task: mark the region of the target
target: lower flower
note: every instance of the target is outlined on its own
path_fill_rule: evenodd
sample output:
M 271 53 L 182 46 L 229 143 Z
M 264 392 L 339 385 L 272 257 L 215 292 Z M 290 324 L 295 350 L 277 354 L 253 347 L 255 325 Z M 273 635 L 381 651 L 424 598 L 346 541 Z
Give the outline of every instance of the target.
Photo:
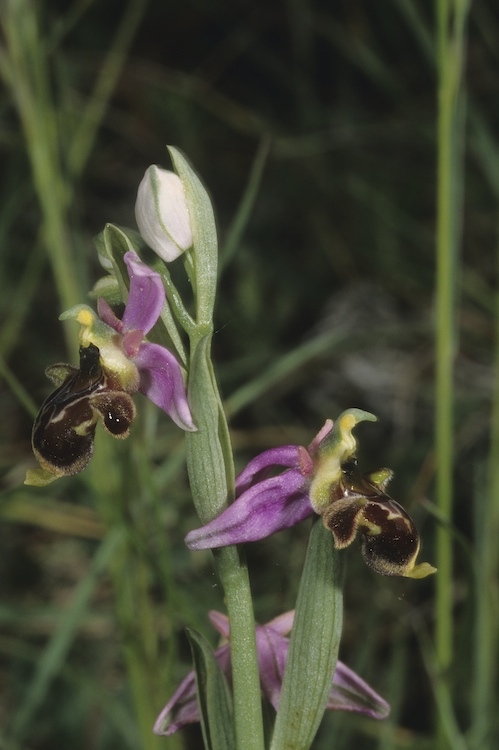
M 276 711 L 278 707 L 290 639 L 286 637 L 292 628 L 294 612 L 290 611 L 263 625 L 256 625 L 256 640 L 261 688 L 263 693 Z M 337 662 L 326 709 L 331 710 L 343 710 L 361 713 L 376 719 L 387 718 L 390 709 L 388 703 L 354 672 L 341 662 Z M 158 717 L 154 727 L 154 732 L 159 735 L 169 736 L 188 724 L 200 721 L 195 675 L 192 670 L 181 683 Z M 230 645 L 227 641 L 215 651 L 215 655 L 226 678 L 230 685 L 231 677 L 231 664 Z M 211 622 L 225 640 L 230 638 L 229 619 L 221 613 L 212 611 L 209 615 Z

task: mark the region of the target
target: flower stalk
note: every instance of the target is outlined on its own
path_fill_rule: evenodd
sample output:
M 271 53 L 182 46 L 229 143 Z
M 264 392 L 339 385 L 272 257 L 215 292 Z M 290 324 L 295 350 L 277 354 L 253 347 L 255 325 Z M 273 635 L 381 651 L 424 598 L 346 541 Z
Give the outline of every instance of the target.
M 192 229 L 193 249 L 185 253 L 185 265 L 195 292 L 195 324 L 188 329 L 190 348 L 188 399 L 198 430 L 186 436 L 186 451 L 187 467 L 194 505 L 203 524 L 213 519 L 227 507 L 227 502 L 234 497 L 234 471 L 229 432 L 211 360 L 211 344 L 213 328 L 213 313 L 216 291 L 218 249 L 215 222 L 210 199 L 199 179 L 187 162 L 176 149 L 169 148 L 176 171 L 182 182 L 186 197 Z M 224 592 L 230 623 L 231 639 L 234 721 L 237 750 L 264 750 L 263 726 L 253 607 L 247 565 L 242 551 L 234 545 L 214 551 L 215 564 Z

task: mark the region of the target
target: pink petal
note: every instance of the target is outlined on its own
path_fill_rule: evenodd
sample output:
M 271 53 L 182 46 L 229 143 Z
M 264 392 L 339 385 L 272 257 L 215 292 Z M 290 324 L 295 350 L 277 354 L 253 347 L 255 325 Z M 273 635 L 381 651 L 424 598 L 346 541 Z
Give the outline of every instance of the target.
M 157 344 L 147 342 L 143 342 L 134 361 L 138 368 L 140 375 L 140 391 L 170 416 L 170 417 L 178 426 L 187 431 L 193 431 L 197 429 L 194 425 L 187 400 L 186 392 L 180 367 L 173 354 L 163 347 Z
M 289 639 L 281 635 L 271 627 L 265 626 L 257 626 L 256 631 L 258 662 L 262 691 L 276 711 L 278 708 L 283 678 L 289 646 Z
M 224 614 L 214 610 L 210 610 L 208 614 L 210 621 L 218 632 L 224 637 L 222 638 L 228 639 L 230 635 L 230 629 L 229 618 Z
M 190 549 L 214 548 L 262 539 L 282 529 L 291 527 L 313 513 L 309 498 L 306 493 L 307 483 L 298 469 L 290 469 L 279 475 L 262 481 L 251 487 L 238 498 L 220 515 L 203 527 L 192 531 L 187 535 L 185 542 Z
M 168 736 L 174 733 L 187 724 L 200 721 L 195 674 L 192 670 L 181 683 L 158 717 L 154 725 L 153 732 L 157 735 Z M 215 655 L 226 678 L 230 681 L 231 674 L 230 647 L 226 644 L 215 651 Z
M 145 265 L 133 251 L 129 251 L 123 256 L 127 266 L 130 279 L 130 290 L 122 320 L 124 331 L 140 330 L 147 334 L 158 320 L 166 298 L 165 291 L 160 275 Z
M 271 628 L 281 635 L 285 635 L 289 634 L 293 626 L 295 610 L 291 610 L 280 615 L 268 622 L 265 627 Z
M 331 690 L 328 698 L 327 709 L 332 710 L 342 710 L 362 713 L 375 719 L 384 719 L 389 715 L 390 709 L 389 704 L 352 670 L 338 660 Z

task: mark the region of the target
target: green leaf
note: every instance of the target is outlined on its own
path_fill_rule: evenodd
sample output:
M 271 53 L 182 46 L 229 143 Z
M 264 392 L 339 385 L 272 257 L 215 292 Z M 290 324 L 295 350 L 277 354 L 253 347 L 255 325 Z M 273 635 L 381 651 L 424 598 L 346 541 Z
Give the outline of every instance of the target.
M 232 701 L 227 684 L 213 651 L 205 638 L 193 629 L 186 629 L 191 648 L 195 671 L 202 730 L 206 750 L 232 750 L 236 747 L 234 732 Z
M 343 567 L 340 555 L 334 548 L 332 536 L 319 519 L 313 524 L 299 590 L 294 623 L 272 743 L 271 750 L 309 750 L 323 716 L 335 671 L 342 627 L 342 595 Z
M 93 288 L 89 295 L 92 299 L 104 298 L 109 305 L 114 306 L 119 305 L 122 301 L 122 299 L 119 285 L 115 277 L 111 275 L 109 275 L 100 279 L 95 283 Z
M 111 262 L 114 274 L 119 284 L 122 300 L 125 301 L 128 295 L 129 283 L 129 279 L 127 269 L 123 257 L 127 251 L 133 251 L 138 253 L 139 249 L 144 246 L 143 240 L 138 233 L 130 229 L 122 228 L 112 224 L 106 224 L 104 231 L 95 239 L 98 254 Z
M 228 492 L 232 493 L 233 485 L 233 466 L 228 439 L 226 422 L 223 413 L 210 359 L 211 336 L 203 336 L 196 344 L 192 344 L 188 391 L 189 402 L 195 423 L 198 428 L 197 432 L 186 433 L 186 456 L 192 495 L 195 506 L 202 523 L 206 523 L 218 515 L 227 505 Z
M 205 188 L 197 175 L 183 154 L 172 146 L 168 148 L 175 170 L 182 182 L 185 192 L 190 216 L 193 239 L 193 248 L 192 255 L 194 276 L 191 280 L 195 291 L 197 323 L 212 327 L 213 309 L 216 295 L 218 250 L 216 227 L 213 210 L 210 198 Z M 188 252 L 183 255 L 187 263 L 190 256 Z

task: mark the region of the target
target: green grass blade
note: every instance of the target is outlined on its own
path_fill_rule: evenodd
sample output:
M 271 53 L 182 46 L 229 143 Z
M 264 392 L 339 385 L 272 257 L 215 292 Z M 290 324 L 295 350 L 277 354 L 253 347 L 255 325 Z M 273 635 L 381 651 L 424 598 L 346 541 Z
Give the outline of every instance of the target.
M 71 607 L 61 616 L 60 626 L 52 637 L 39 660 L 36 672 L 25 695 L 24 700 L 13 720 L 12 729 L 12 739 L 18 741 L 27 736 L 36 713 L 40 707 L 50 687 L 51 682 L 60 670 L 80 626 L 99 578 L 107 568 L 113 556 L 123 542 L 123 534 L 117 530 L 110 533 L 101 544 L 95 555 L 89 572 L 81 581 L 76 589 Z

